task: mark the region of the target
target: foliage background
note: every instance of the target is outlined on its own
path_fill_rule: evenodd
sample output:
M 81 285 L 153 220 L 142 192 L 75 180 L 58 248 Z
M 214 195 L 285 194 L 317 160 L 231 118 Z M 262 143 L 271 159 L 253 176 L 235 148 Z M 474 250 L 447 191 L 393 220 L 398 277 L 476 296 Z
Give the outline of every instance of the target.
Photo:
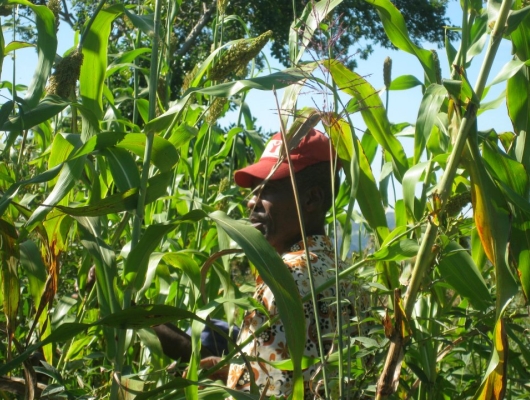
M 345 44 L 332 45 L 341 28 L 335 21 L 346 1 L 310 3 L 289 31 L 301 34 L 289 37 L 289 56 L 295 67 L 256 78 L 259 68 L 251 62 L 267 40 L 228 41 L 244 29 L 240 19 L 224 14 L 221 1 L 210 24 L 212 45 L 199 68 L 191 73 L 178 101 L 174 101 L 172 15 L 183 15 L 187 3 L 148 2 L 130 7 L 102 2 L 88 12 L 76 46 L 56 61 L 56 2 L 45 7 L 20 0 L 3 3 L 24 6 L 33 19 L 37 41 L 2 43 L 3 55 L 34 44 L 40 56 L 32 83 L 15 91 L 8 80 L 1 84 L 12 93 L 0 109 L 3 134 L 0 191 L 3 325 L 0 351 L 7 364 L 1 367 L 3 396 L 47 397 L 193 398 L 226 395 L 226 389 L 197 371 L 199 331 L 207 316 L 225 318 L 237 324 L 242 316 L 241 310 L 255 307 L 248 282 L 238 287 L 232 281 L 228 249 L 241 247 L 259 273 L 277 293 L 290 337 L 297 337 L 297 296 L 281 294 L 278 282 L 288 283 L 290 277 L 277 278 L 282 262 L 259 234 L 242 222 L 246 194 L 230 184 L 233 171 L 260 156 L 264 143 L 244 102 L 246 90 L 269 90 L 286 87 L 280 106 L 289 136 L 303 133 L 320 120 L 337 147 L 346 176 L 330 220 L 330 233 L 338 239 L 337 253 L 352 265 L 341 278 L 355 280 L 358 296 L 369 291 L 372 303 L 364 322 L 371 326 L 367 336 L 347 338 L 347 352 L 336 352 L 324 360 L 340 379 L 325 380 L 326 397 L 393 396 L 399 398 L 523 398 L 528 395 L 528 353 L 526 297 L 528 290 L 528 160 L 526 138 L 528 123 L 528 9 L 522 1 L 463 1 L 460 50 L 445 42 L 452 70 L 442 81 L 434 53 L 420 48 L 408 34 L 402 15 L 387 1 L 366 1 L 361 9 L 378 13 L 388 38 L 396 47 L 415 56 L 426 76 L 399 76 L 385 80 L 386 92 L 421 87 L 423 97 L 414 126 L 389 122 L 383 101 L 369 82 L 335 59 Z M 186 380 L 171 377 L 164 369 L 168 364 L 150 327 L 166 320 L 192 329 L 194 353 Z M 477 131 L 475 117 L 492 105 L 480 101 L 494 83 L 507 85 L 501 99 L 513 123 L 513 132 Z M 312 90 L 328 93 L 333 100 L 326 109 L 296 109 L 302 81 Z M 513 43 L 516 54 L 493 80 L 488 78 L 501 36 Z M 357 220 L 372 237 L 371 249 L 350 255 L 352 221 Z M 326 43 L 322 62 L 299 63 L 310 43 Z M 237 125 L 223 130 L 215 122 L 230 106 L 239 111 Z M 469 63 L 481 52 L 486 53 L 476 84 L 465 74 Z M 295 377 L 303 360 L 295 339 L 289 341 Z M 408 132 L 414 135 L 414 154 L 407 158 L 400 140 Z M 358 136 L 349 116 L 359 112 L 368 129 Z M 394 208 L 395 228 L 388 228 L 384 207 Z M 403 199 L 390 203 L 389 192 L 399 189 L 401 183 Z M 213 77 L 222 65 L 230 75 Z M 6 28 L 19 24 L 6 16 Z M 235 21 L 234 32 L 222 20 Z M 196 380 L 208 390 L 197 391 Z M 88 279 L 92 266 L 97 280 Z M 372 169 L 380 171 L 377 183 Z

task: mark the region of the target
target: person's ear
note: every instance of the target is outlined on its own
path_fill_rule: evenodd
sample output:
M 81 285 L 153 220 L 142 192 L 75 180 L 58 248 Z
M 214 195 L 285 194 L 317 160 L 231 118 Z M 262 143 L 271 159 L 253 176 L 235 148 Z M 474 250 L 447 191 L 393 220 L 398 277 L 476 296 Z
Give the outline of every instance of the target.
M 309 212 L 321 211 L 323 207 L 324 199 L 324 193 L 322 188 L 318 186 L 314 186 L 308 189 L 306 193 L 305 200 L 306 211 Z

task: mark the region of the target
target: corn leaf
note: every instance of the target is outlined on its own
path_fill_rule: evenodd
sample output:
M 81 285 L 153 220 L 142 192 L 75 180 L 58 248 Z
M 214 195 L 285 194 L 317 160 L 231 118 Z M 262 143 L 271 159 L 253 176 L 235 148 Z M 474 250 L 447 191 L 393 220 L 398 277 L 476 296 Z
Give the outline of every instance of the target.
M 413 43 L 409 37 L 407 28 L 403 17 L 397 8 L 388 0 L 364 0 L 375 7 L 383 24 L 386 34 L 394 46 L 417 57 L 423 68 L 430 84 L 436 82 L 436 73 L 432 54 L 430 51 L 420 48 Z
M 37 45 L 38 59 L 33 78 L 28 88 L 25 98 L 25 110 L 28 111 L 34 108 L 39 102 L 44 91 L 46 83 L 50 74 L 57 50 L 57 43 L 55 17 L 52 11 L 43 5 L 37 5 L 25 0 L 9 0 L 9 4 L 20 4 L 29 7 L 35 13 L 37 32 Z
M 457 243 L 453 241 L 448 241 L 443 250 L 442 256 L 437 266 L 440 273 L 444 280 L 456 290 L 461 296 L 469 299 L 475 308 L 482 310 L 486 310 L 491 304 L 491 296 L 487 286 L 479 270 L 468 252 Z
M 305 346 L 304 341 L 299 339 L 306 336 L 303 308 L 299 292 L 292 276 L 280 257 L 258 230 L 243 222 L 230 219 L 223 212 L 217 211 L 209 215 L 219 228 L 224 230 L 244 251 L 248 258 L 255 266 L 259 272 L 260 276 L 274 294 L 277 307 L 284 326 L 290 355 L 294 365 L 294 398 L 303 398 L 303 380 L 301 366 L 301 362 Z
M 341 90 L 350 95 L 356 98 L 360 105 L 360 109 L 363 119 L 371 133 L 380 145 L 392 155 L 394 172 L 398 180 L 401 182 L 405 173 L 408 168 L 408 160 L 400 142 L 395 137 L 392 133 L 389 121 L 381 100 L 376 90 L 360 75 L 347 69 L 344 65 L 335 60 L 323 62 L 329 70 L 334 81 Z
M 434 84 L 430 84 L 425 92 L 418 112 L 418 117 L 416 123 L 416 131 L 414 137 L 414 164 L 418 163 L 423 152 L 432 130 L 435 125 L 436 120 L 441 107 L 447 95 L 447 90 L 442 85 Z
M 504 320 L 501 317 L 496 323 L 493 335 L 493 343 L 494 347 L 490 362 L 484 380 L 479 389 L 473 398 L 473 400 L 500 400 L 504 399 L 507 385 L 507 370 L 508 364 L 507 359 L 509 351 L 507 338 Z

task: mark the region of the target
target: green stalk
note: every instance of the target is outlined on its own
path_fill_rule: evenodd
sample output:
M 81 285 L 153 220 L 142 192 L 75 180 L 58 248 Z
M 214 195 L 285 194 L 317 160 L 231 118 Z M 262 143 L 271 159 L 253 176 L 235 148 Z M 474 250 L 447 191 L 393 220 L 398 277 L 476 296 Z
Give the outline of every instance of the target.
M 139 77 L 138 68 L 134 68 L 133 73 L 133 124 L 137 124 L 138 118 L 138 106 L 137 106 L 139 91 Z M 137 33 L 136 38 L 134 42 L 134 48 L 136 49 L 140 46 L 141 32 L 139 28 L 137 28 Z M 136 67 L 139 63 L 135 57 L 134 64 Z M 140 0 L 138 0 L 138 14 L 140 11 Z
M 453 150 L 450 155 L 447 165 L 438 187 L 442 212 L 451 192 L 453 182 L 468 135 L 475 121 L 479 105 L 471 102 L 468 106 L 458 132 Z M 413 270 L 409 286 L 404 299 L 405 317 L 410 320 L 421 282 L 433 259 L 432 247 L 435 243 L 438 227 L 433 222 L 429 221 Z M 482 97 L 483 90 L 493 62 L 500 43 L 509 12 L 511 8 L 512 0 L 503 0 L 497 20 L 494 27 L 486 54 L 474 89 L 478 99 Z M 379 382 L 389 381 L 389 377 L 395 376 L 396 370 L 401 368 L 401 362 L 390 368 L 385 368 Z M 397 348 L 388 352 L 387 362 L 396 356 L 395 351 L 403 353 L 403 348 Z M 377 398 L 382 398 L 378 391 Z
M 146 132 L 146 144 L 140 185 L 138 202 L 135 217 L 134 215 L 131 243 L 131 250 L 138 244 L 141 232 L 143 218 L 145 214 L 145 204 L 147 185 L 149 174 L 154 137 L 154 132 Z M 149 85 L 149 120 L 154 119 L 156 110 L 158 71 L 157 64 L 159 47 L 158 39 L 160 30 L 162 0 L 156 0 L 154 20 L 154 26 L 153 45 L 151 55 L 152 65 L 151 65 Z M 125 348 L 126 330 L 119 330 L 118 334 L 116 358 L 114 368 L 110 398 L 113 399 L 117 398 L 120 388 L 119 379 L 121 379 L 121 372 L 123 364 Z M 132 296 L 132 289 L 127 288 L 124 292 L 123 305 L 123 309 L 130 307 Z

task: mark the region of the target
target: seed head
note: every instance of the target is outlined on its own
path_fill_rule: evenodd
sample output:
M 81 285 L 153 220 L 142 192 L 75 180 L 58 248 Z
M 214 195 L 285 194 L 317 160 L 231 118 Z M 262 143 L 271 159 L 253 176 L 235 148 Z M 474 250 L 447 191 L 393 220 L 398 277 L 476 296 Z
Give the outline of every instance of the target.
M 212 103 L 210 107 L 208 113 L 208 117 L 207 115 L 206 120 L 209 125 L 213 125 L 217 120 L 219 117 L 223 115 L 224 111 L 224 107 L 225 105 L 228 101 L 228 99 L 223 97 L 217 97 Z
M 46 90 L 48 94 L 54 94 L 68 99 L 75 90 L 76 84 L 80 75 L 80 71 L 83 61 L 83 54 L 76 49 L 56 64 L 54 73 L 50 77 Z
M 272 36 L 273 32 L 269 30 L 256 38 L 244 39 L 240 41 L 223 54 L 221 58 L 212 68 L 209 72 L 208 76 L 210 80 L 220 81 L 224 79 L 232 72 L 236 71 L 236 73 L 243 68 L 246 68 L 247 64 L 255 57 L 256 57 Z
M 217 5 L 219 12 L 220 15 L 224 15 L 226 11 L 226 6 L 228 5 L 229 1 L 227 0 L 217 0 Z
M 49 0 L 47 6 L 53 13 L 55 17 L 56 31 L 58 31 L 58 29 L 60 22 L 59 16 L 61 9 L 61 5 L 60 0 Z
M 390 57 L 386 57 L 385 62 L 384 60 L 383 72 L 384 84 L 386 88 L 387 89 L 388 89 L 391 83 L 391 78 L 392 60 Z
M 442 83 L 442 76 L 440 62 L 438 55 L 436 50 L 431 50 L 431 51 L 433 58 L 435 70 L 436 80 L 437 85 Z

